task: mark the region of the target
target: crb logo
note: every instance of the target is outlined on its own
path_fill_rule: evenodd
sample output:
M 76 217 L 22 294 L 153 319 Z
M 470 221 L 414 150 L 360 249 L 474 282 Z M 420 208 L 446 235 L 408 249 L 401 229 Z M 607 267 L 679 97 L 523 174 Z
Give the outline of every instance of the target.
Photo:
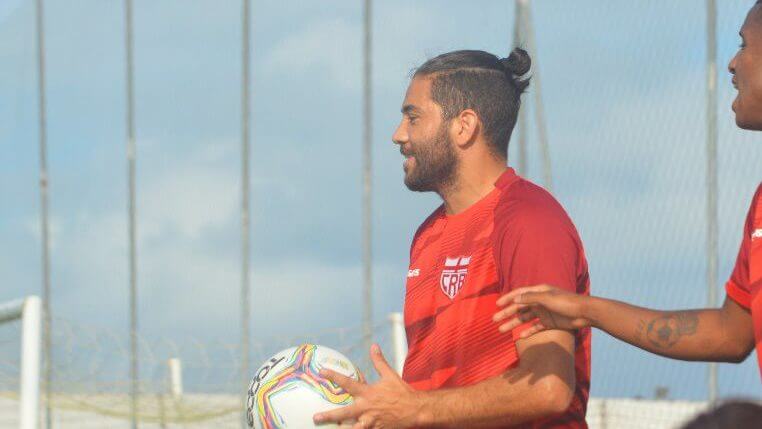
M 445 263 L 445 268 L 442 272 L 440 279 L 440 287 L 443 293 L 451 299 L 453 299 L 464 285 L 467 273 L 467 267 L 470 262 L 471 256 L 462 256 L 464 257 L 446 258 Z

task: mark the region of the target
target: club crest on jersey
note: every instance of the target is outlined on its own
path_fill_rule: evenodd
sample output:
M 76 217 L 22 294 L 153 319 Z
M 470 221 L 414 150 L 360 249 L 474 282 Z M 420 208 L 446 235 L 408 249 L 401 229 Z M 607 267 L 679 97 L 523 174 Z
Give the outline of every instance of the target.
M 461 256 L 463 257 L 446 258 L 443 270 L 440 279 L 440 286 L 443 293 L 451 299 L 453 299 L 458 293 L 465 282 L 467 271 L 467 267 L 470 262 L 471 256 Z

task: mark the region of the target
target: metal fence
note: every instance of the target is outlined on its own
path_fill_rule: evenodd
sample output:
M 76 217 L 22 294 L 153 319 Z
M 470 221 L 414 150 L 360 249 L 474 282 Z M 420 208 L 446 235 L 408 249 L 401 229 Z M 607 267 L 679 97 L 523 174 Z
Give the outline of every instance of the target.
M 707 301 L 707 271 L 720 297 L 737 252 L 744 215 L 759 177 L 762 149 L 755 134 L 736 129 L 729 106 L 734 94 L 723 67 L 736 50 L 737 32 L 750 5 L 747 0 L 716 1 L 717 107 L 708 96 L 709 2 L 485 1 L 460 11 L 455 3 L 374 2 L 372 11 L 372 90 L 363 87 L 363 2 L 251 2 L 251 83 L 245 80 L 241 2 L 134 2 L 134 138 L 136 146 L 136 245 L 139 329 L 147 337 L 190 336 L 236 344 L 241 333 L 240 292 L 252 280 L 251 339 L 292 336 L 337 326 L 352 326 L 369 313 L 362 296 L 371 298 L 374 315 L 398 310 L 402 302 L 408 243 L 416 226 L 438 203 L 436 197 L 408 193 L 401 184 L 398 153 L 389 142 L 411 67 L 440 52 L 470 47 L 505 54 L 513 43 L 516 4 L 532 8 L 519 35 L 531 30 L 536 77 L 542 78 L 542 94 L 532 85 L 526 99 L 525 147 L 512 142 L 509 164 L 521 162 L 524 175 L 542 184 L 552 172 L 553 191 L 574 219 L 587 249 L 593 293 L 658 308 L 703 307 Z M 39 20 L 35 2 L 17 0 L 0 4 L 0 100 L 0 147 L 0 194 L 3 198 L 0 267 L 10 288 L 0 290 L 2 299 L 38 292 L 48 275 L 40 271 L 40 258 L 50 248 L 52 315 L 115 331 L 126 329 L 129 298 L 127 184 L 124 142 L 128 134 L 125 56 L 125 3 L 91 0 L 47 1 Z M 595 333 L 592 395 L 607 397 L 661 397 L 703 401 L 711 396 L 707 364 L 666 361 Z M 718 396 L 759 395 L 752 361 L 718 367 Z M 241 266 L 241 231 L 247 176 L 241 141 L 251 137 L 251 256 L 251 273 Z M 714 161 L 717 171 L 717 271 L 713 275 L 706 177 Z M 40 215 L 40 177 L 50 188 L 50 221 Z M 717 114 L 716 160 L 707 154 L 712 110 Z M 371 151 L 363 155 L 363 133 L 372 113 Z M 251 95 L 251 131 L 244 127 L 248 102 L 242 95 Z M 372 159 L 373 170 L 363 172 L 363 159 Z M 37 142 L 48 145 L 43 164 Z M 360 291 L 371 282 L 376 286 L 371 296 Z M 363 94 L 373 94 L 372 105 L 363 105 Z M 372 255 L 373 271 L 362 263 Z M 374 183 L 369 195 L 364 183 Z

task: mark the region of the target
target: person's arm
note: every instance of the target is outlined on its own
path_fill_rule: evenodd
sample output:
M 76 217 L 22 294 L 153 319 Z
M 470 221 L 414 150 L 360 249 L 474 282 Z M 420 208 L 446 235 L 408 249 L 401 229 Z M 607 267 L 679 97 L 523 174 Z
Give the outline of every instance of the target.
M 381 378 L 375 385 L 366 385 L 332 371 L 321 371 L 322 375 L 346 389 L 355 398 L 352 405 L 316 415 L 316 423 L 356 421 L 354 428 L 360 429 L 393 427 L 410 428 L 487 428 L 518 424 L 562 413 L 568 408 L 575 390 L 574 361 L 574 337 L 570 332 L 556 330 L 544 332 L 516 343 L 520 358 L 518 366 L 500 375 L 471 386 L 431 391 L 416 391 L 401 379 L 387 364 L 376 345 L 372 350 L 371 358 Z
M 556 330 L 543 333 L 517 342 L 517 347 L 520 357 L 519 365 L 501 375 L 471 386 L 427 392 L 423 395 L 423 405 L 419 421 L 420 427 L 449 428 L 478 428 L 501 427 L 519 424 L 563 413 L 570 406 L 575 390 L 574 357 L 574 338 L 571 333 Z
M 671 311 L 659 311 L 630 305 L 622 302 L 595 297 L 587 297 L 574 294 L 545 285 L 513 290 L 498 300 L 498 305 L 506 307 L 494 315 L 497 322 L 507 320 L 499 329 L 505 332 L 523 323 L 534 320 L 534 324 L 522 333 L 520 337 L 527 337 L 547 329 L 577 329 L 590 326 L 600 329 L 619 339 L 650 352 L 674 359 L 704 361 L 742 362 L 754 347 L 753 327 L 750 312 L 728 297 L 720 309 L 706 309 Z

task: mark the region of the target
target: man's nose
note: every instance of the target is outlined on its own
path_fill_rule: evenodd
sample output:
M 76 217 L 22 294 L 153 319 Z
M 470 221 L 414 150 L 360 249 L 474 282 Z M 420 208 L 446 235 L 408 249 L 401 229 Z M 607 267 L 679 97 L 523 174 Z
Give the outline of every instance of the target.
M 392 136 L 392 140 L 395 144 L 400 145 L 404 144 L 407 140 L 407 134 L 403 128 L 403 124 L 400 124 L 395 131 Z

